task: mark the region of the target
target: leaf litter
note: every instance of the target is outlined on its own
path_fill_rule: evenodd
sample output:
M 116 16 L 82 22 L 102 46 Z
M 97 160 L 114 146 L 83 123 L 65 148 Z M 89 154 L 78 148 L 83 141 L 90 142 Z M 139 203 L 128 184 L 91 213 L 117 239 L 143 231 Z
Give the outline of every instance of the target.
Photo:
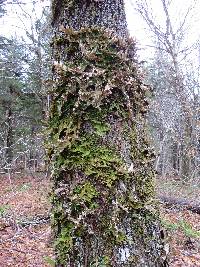
M 51 188 L 51 184 L 48 178 L 42 177 L 32 178 L 34 177 L 13 177 L 11 185 L 7 177 L 0 176 L 0 267 L 6 267 L 10 266 L 21 267 L 47 267 L 54 266 L 54 257 L 49 216 L 50 210 L 50 200 L 49 193 Z M 184 209 L 167 208 L 162 204 L 161 211 L 163 226 L 167 231 L 167 236 L 166 240 L 170 246 L 170 267 L 200 267 L 200 215 Z

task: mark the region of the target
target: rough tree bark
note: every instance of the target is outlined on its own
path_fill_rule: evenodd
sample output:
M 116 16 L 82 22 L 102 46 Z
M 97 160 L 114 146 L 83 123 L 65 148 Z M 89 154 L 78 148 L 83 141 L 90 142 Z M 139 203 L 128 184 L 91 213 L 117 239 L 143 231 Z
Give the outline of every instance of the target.
M 47 146 L 52 169 L 52 176 L 54 184 L 53 197 L 52 223 L 55 235 L 56 267 L 73 266 L 115 266 L 156 267 L 167 266 L 166 259 L 166 253 L 163 242 L 163 232 L 160 226 L 159 216 L 154 198 L 154 172 L 153 168 L 154 156 L 150 149 L 146 135 L 145 116 L 147 101 L 145 96 L 147 88 L 142 82 L 135 58 L 135 42 L 128 37 L 123 0 L 108 0 L 100 1 L 54 0 L 52 4 L 53 16 L 53 26 L 55 30 L 55 35 L 52 41 L 54 62 L 53 70 L 54 84 L 51 94 L 52 101 L 48 124 L 49 138 Z

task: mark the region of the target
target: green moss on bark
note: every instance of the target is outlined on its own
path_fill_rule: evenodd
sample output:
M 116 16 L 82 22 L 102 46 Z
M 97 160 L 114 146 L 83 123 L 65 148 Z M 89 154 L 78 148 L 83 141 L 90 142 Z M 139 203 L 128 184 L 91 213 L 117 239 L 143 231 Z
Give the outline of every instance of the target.
M 135 43 L 130 39 L 125 43 L 109 32 L 94 28 L 75 31 L 63 28 L 60 37 L 54 39 L 54 47 L 57 57 L 53 67 L 55 80 L 55 85 L 52 91 L 52 105 L 49 120 L 49 138 L 47 147 L 49 157 L 52 163 L 52 176 L 54 180 L 53 223 L 56 240 L 57 266 L 144 266 L 143 262 L 149 262 L 149 266 L 165 266 L 165 260 L 160 255 L 164 253 L 158 216 L 155 210 L 153 176 L 153 154 L 149 149 L 146 137 L 144 115 L 147 104 L 145 96 L 147 88 L 142 84 L 135 59 L 130 56 L 135 53 Z M 128 251 L 124 257 L 124 250 Z

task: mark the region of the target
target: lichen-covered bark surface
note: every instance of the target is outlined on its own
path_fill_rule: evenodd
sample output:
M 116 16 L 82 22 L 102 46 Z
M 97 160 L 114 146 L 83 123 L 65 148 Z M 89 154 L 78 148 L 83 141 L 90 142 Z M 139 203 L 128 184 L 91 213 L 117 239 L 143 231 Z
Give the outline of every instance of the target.
M 142 82 L 136 61 L 133 56 L 135 52 L 135 45 L 134 41 L 126 37 L 125 41 L 109 31 L 98 27 L 88 27 L 76 30 L 60 25 L 59 30 L 53 39 L 54 63 L 53 69 L 54 85 L 51 92 L 52 100 L 48 124 L 48 155 L 51 162 L 54 185 L 52 220 L 55 235 L 56 267 L 73 267 L 112 266 L 159 267 L 166 266 L 166 258 L 163 241 L 163 232 L 161 228 L 154 196 L 154 188 L 153 153 L 150 149 L 146 135 L 144 115 L 147 107 L 146 93 L 147 88 Z M 121 1 L 112 1 L 116 3 Z
M 123 0 L 53 0 L 52 3 L 53 18 L 53 22 L 54 28 L 59 28 L 60 25 L 64 25 L 66 27 L 72 28 L 75 30 L 80 30 L 81 28 L 98 26 L 102 28 L 108 29 L 112 29 L 118 36 L 125 37 L 128 35 L 126 19 L 124 4 Z

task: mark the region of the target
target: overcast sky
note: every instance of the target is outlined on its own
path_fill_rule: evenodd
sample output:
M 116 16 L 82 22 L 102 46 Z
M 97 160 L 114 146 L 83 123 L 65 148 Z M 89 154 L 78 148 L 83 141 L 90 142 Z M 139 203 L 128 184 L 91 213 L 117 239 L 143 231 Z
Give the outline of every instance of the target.
M 42 9 L 45 5 L 49 5 L 49 0 L 37 0 L 37 7 L 34 13 L 33 10 L 32 0 L 24 0 L 21 2 L 26 2 L 26 5 L 21 5 L 21 9 L 17 4 L 8 4 L 7 7 L 8 12 L 4 17 L 0 19 L 0 26 L 1 34 L 4 34 L 6 36 L 23 34 L 23 30 L 26 26 L 26 29 L 30 29 L 30 19 L 34 20 L 38 16 L 39 18 Z M 145 24 L 135 10 L 137 0 L 125 0 L 127 17 L 128 24 L 129 30 L 131 35 L 135 37 L 138 43 L 138 47 L 142 49 L 141 52 L 145 57 L 151 53 L 147 47 L 145 46 L 151 44 L 151 40 L 149 37 L 150 35 L 146 28 Z M 178 24 L 188 8 L 194 0 L 173 0 L 169 11 L 172 16 L 172 19 L 175 29 Z M 187 40 L 188 44 L 193 42 L 199 37 L 200 13 L 200 0 L 197 0 L 197 4 L 195 9 L 190 12 L 194 14 L 190 17 L 190 27 L 187 33 Z M 161 4 L 161 0 L 147 0 L 148 4 L 152 7 L 154 17 L 161 27 L 165 25 L 165 19 Z M 22 9 L 24 9 L 24 18 L 20 14 L 22 13 Z M 13 1 L 8 1 L 8 3 Z
M 172 20 L 172 24 L 175 31 L 180 25 L 182 23 L 186 13 L 189 11 L 188 17 L 187 18 L 186 25 L 188 28 L 185 34 L 185 43 L 189 46 L 191 45 L 199 39 L 200 39 L 200 33 L 199 29 L 200 25 L 200 0 L 171 0 L 170 8 L 169 9 L 170 19 Z M 125 0 L 126 6 L 126 11 L 129 30 L 132 36 L 135 36 L 138 41 L 139 47 L 147 49 L 146 45 L 152 44 L 150 36 L 151 36 L 145 23 L 140 17 L 135 9 L 137 7 L 136 0 Z M 161 28 L 165 31 L 165 26 L 166 20 L 162 6 L 161 0 L 147 0 L 146 2 L 148 3 L 150 8 L 151 8 L 154 19 Z M 150 53 L 149 49 L 144 54 Z M 192 4 L 196 2 L 194 9 Z

